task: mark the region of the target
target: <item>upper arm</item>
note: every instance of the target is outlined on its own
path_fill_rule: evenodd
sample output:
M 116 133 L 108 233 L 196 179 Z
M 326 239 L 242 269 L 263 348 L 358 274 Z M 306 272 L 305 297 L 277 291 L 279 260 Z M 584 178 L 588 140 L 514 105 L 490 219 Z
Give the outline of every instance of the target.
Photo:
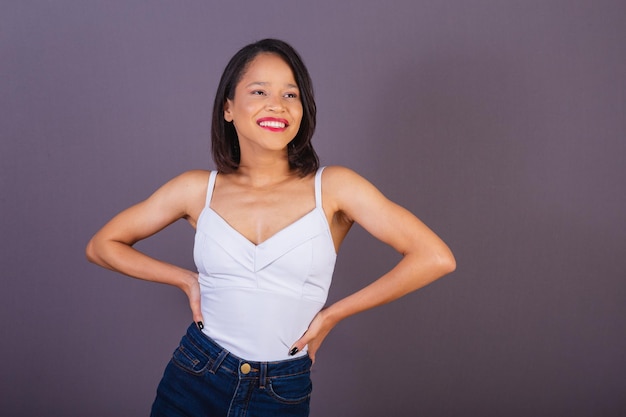
M 92 240 L 112 240 L 131 245 L 154 234 L 179 219 L 186 218 L 195 224 L 199 211 L 203 205 L 208 175 L 206 171 L 189 171 L 178 176 L 166 183 L 145 200 L 122 211 L 113 218 L 101 229 L 96 234 Z
M 388 199 L 371 183 L 353 171 L 342 167 L 330 167 L 323 174 L 328 177 L 325 183 L 325 189 L 331 197 L 334 211 L 342 213 L 349 221 L 355 221 L 376 238 L 388 244 L 403 255 L 410 253 L 417 253 L 429 255 L 451 255 L 447 245 L 429 228 L 414 215 L 404 208 Z

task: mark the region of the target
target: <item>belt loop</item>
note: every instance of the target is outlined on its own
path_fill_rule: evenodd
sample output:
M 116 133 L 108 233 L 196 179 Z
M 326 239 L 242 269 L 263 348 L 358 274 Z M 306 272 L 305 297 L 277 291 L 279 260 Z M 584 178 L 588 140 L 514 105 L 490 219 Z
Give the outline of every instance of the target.
M 265 389 L 265 385 L 267 376 L 267 364 L 266 362 L 262 362 L 261 364 L 260 362 L 260 369 L 259 384 L 259 388 L 261 389 Z
M 210 372 L 214 374 L 219 368 L 229 352 L 225 349 L 223 349 L 217 357 L 213 363 L 211 367 Z

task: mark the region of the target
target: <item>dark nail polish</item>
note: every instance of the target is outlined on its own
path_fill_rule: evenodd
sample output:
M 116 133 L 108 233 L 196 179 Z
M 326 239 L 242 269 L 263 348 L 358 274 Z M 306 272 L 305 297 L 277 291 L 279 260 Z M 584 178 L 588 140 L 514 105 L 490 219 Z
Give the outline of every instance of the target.
M 199 321 L 196 323 L 198 328 L 201 330 L 204 328 L 203 322 L 201 321 Z
M 297 347 L 294 347 L 289 351 L 289 355 L 292 356 L 296 354 L 299 350 Z

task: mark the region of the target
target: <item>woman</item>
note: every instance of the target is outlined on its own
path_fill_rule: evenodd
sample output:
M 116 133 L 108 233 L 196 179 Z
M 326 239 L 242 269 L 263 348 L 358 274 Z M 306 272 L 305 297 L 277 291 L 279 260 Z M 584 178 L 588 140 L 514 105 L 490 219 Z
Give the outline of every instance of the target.
M 212 132 L 212 152 L 218 171 L 189 171 L 169 181 L 146 200 L 119 213 L 93 237 L 86 248 L 89 261 L 133 277 L 177 286 L 187 295 L 194 320 L 165 370 L 152 411 L 154 416 L 203 415 L 308 416 L 311 387 L 309 370 L 325 337 L 343 318 L 391 301 L 417 289 L 454 270 L 456 262 L 446 244 L 412 214 L 385 198 L 373 185 L 349 169 L 335 166 L 320 170 L 311 139 L 315 126 L 316 110 L 309 73 L 295 50 L 283 41 L 268 39 L 243 47 L 230 61 L 221 78 L 214 105 Z M 392 270 L 361 290 L 323 309 L 325 303 L 338 249 L 354 221 L 404 256 Z M 148 257 L 134 249 L 132 244 L 153 234 L 182 217 L 196 228 L 194 255 L 198 273 Z

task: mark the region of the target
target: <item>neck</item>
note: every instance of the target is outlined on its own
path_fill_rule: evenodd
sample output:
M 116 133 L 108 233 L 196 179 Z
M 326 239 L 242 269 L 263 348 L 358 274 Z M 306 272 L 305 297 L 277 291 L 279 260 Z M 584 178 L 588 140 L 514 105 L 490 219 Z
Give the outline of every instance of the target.
M 275 184 L 293 176 L 294 175 L 289 166 L 286 151 L 279 156 L 275 155 L 256 155 L 245 157 L 251 153 L 245 154 L 242 151 L 239 167 L 236 174 L 241 180 L 246 182 L 250 185 L 257 187 L 261 187 Z

